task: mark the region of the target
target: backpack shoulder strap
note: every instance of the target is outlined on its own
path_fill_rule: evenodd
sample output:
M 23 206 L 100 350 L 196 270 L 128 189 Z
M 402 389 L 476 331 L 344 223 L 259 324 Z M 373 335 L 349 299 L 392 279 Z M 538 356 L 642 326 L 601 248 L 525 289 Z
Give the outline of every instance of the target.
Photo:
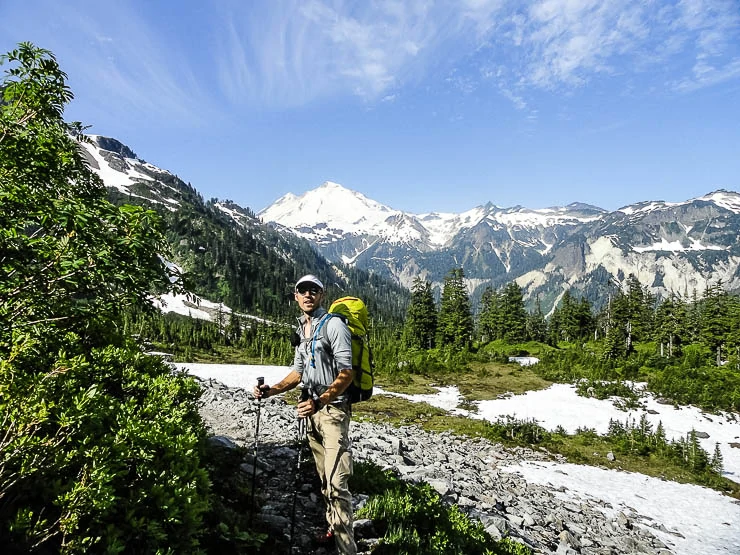
M 335 315 L 331 313 L 327 313 L 320 321 L 314 333 L 312 338 L 311 353 L 311 359 L 310 363 L 312 368 L 316 368 L 315 361 L 315 346 L 318 335 L 320 331 L 324 325 L 329 319 Z

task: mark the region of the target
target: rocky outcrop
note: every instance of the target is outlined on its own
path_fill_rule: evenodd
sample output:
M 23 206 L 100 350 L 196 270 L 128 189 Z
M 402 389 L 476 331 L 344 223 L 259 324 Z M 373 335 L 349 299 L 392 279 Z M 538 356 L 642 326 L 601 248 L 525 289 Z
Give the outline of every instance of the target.
M 456 504 L 471 517 L 479 520 L 495 538 L 508 536 L 531 547 L 537 554 L 670 554 L 668 547 L 645 528 L 635 525 L 634 515 L 617 514 L 607 518 L 604 503 L 596 500 L 565 501 L 556 497 L 557 492 L 544 486 L 527 483 L 520 475 L 500 470 L 521 461 L 557 459 L 547 452 L 521 448 L 508 449 L 484 440 L 464 438 L 448 433 L 430 433 L 413 426 L 397 427 L 354 421 L 351 430 L 354 457 L 356 461 L 370 460 L 386 468 L 394 467 L 405 480 L 424 480 L 434 487 L 447 502 Z M 254 469 L 255 431 L 259 407 L 260 425 L 257 440 L 256 476 L 259 511 L 255 518 L 288 554 L 292 536 L 293 553 L 327 553 L 321 547 L 317 551 L 311 539 L 325 528 L 324 509 L 309 449 L 298 450 L 295 409 L 280 398 L 270 398 L 258 404 L 247 391 L 227 387 L 215 381 L 205 381 L 200 411 L 216 441 L 248 448 L 242 471 L 251 478 Z M 359 547 L 367 552 L 376 541 L 371 522 L 355 522 Z M 354 506 L 359 507 L 366 499 L 356 494 Z

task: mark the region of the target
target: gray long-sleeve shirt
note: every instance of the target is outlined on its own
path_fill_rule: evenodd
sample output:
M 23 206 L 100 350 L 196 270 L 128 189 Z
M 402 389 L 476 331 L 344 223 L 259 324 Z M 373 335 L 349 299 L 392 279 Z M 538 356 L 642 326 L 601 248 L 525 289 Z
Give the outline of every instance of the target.
M 350 330 L 341 317 L 327 316 L 327 311 L 321 307 L 315 311 L 311 321 L 311 334 L 306 338 L 304 331 L 304 325 L 308 316 L 304 315 L 299 318 L 298 334 L 301 339 L 300 344 L 296 347 L 293 368 L 301 377 L 304 385 L 313 389 L 317 395 L 322 395 L 336 378 L 341 370 L 352 369 L 352 358 L 351 335 Z M 347 400 L 347 394 L 345 390 L 333 403 L 340 403 Z

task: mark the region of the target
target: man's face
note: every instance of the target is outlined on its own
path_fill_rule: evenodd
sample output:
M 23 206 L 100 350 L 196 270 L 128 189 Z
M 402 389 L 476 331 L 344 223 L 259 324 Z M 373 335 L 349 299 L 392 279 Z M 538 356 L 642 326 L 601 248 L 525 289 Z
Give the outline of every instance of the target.
M 299 305 L 302 311 L 307 313 L 311 312 L 320 305 L 323 296 L 323 292 L 316 284 L 307 283 L 300 285 L 295 293 L 295 298 Z

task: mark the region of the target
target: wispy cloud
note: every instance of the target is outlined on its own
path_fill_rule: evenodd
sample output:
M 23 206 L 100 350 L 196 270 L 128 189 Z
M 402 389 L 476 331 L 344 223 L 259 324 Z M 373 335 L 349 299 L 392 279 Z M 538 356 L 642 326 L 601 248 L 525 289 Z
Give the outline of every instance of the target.
M 274 0 L 255 13 L 253 3 L 234 7 L 222 17 L 230 22 L 222 39 L 219 60 L 219 82 L 231 99 L 281 105 L 299 105 L 329 95 L 350 94 L 378 101 L 404 87 L 422 81 L 442 81 L 466 95 L 477 88 L 482 79 L 494 80 L 498 92 L 520 109 L 526 109 L 528 91 L 535 89 L 558 90 L 585 87 L 596 79 L 638 74 L 648 77 L 655 69 L 674 78 L 661 85 L 680 90 L 709 86 L 735 77 L 740 51 L 740 14 L 736 0 L 676 0 L 672 2 L 646 2 L 642 0 L 540 0 L 524 3 L 513 0 L 408 1 L 394 0 L 366 0 L 362 2 L 315 0 Z M 450 69 L 477 61 L 480 70 L 467 66 L 468 74 Z
M 669 84 L 679 92 L 688 92 L 740 78 L 740 58 L 737 58 L 719 67 L 715 67 L 709 64 L 699 61 L 693 66 L 693 75 L 679 81 L 674 81 Z
M 677 75 L 676 82 L 682 83 L 693 74 L 692 82 L 698 87 L 719 82 L 700 78 L 709 59 L 721 65 L 713 75 L 733 76 L 735 61 L 740 55 L 740 11 L 735 0 L 683 0 L 676 2 L 646 2 L 639 0 L 539 0 L 522 9 L 501 8 L 496 14 L 498 24 L 490 28 L 491 55 L 504 57 L 509 68 L 517 76 L 519 87 L 533 86 L 540 88 L 582 87 L 597 77 L 630 74 L 652 71 L 657 67 Z M 697 61 L 688 75 L 685 63 L 686 58 Z M 519 49 L 519 56 L 511 56 L 511 48 Z
M 109 3 L 104 10 L 94 10 L 78 2 L 61 3 L 41 1 L 34 7 L 38 15 L 35 20 L 21 23 L 18 35 L 54 52 L 68 76 L 75 95 L 114 120 L 128 121 L 139 120 L 152 121 L 153 116 L 181 123 L 186 126 L 203 124 L 207 120 L 209 109 L 206 95 L 185 56 L 185 52 L 154 26 L 155 22 L 143 18 L 138 9 L 126 2 Z
M 430 2 L 393 0 L 360 2 L 336 2 L 277 0 L 263 6 L 256 12 L 253 4 L 234 6 L 222 12 L 223 21 L 228 21 L 228 32 L 220 42 L 219 63 L 219 81 L 226 92 L 233 100 L 252 101 L 277 105 L 301 104 L 328 95 L 350 93 L 369 99 L 381 99 L 413 76 L 436 51 L 433 47 L 445 36 L 438 13 Z
M 431 90 L 441 83 L 465 97 L 492 91 L 521 111 L 530 110 L 537 91 L 568 93 L 603 79 L 621 79 L 624 87 L 687 92 L 740 78 L 740 11 L 737 0 L 528 0 L 271 0 L 267 3 L 220 0 L 185 1 L 176 21 L 186 18 L 193 29 L 166 28 L 156 17 L 145 17 L 139 4 L 123 1 L 105 4 L 105 9 L 92 10 L 87 3 L 38 0 L 36 31 L 51 26 L 50 46 L 64 62 L 78 94 L 94 91 L 102 108 L 106 103 L 120 111 L 146 112 L 190 123 L 204 122 L 241 106 L 284 108 L 353 94 L 372 103 L 406 96 L 403 89 L 421 84 Z

